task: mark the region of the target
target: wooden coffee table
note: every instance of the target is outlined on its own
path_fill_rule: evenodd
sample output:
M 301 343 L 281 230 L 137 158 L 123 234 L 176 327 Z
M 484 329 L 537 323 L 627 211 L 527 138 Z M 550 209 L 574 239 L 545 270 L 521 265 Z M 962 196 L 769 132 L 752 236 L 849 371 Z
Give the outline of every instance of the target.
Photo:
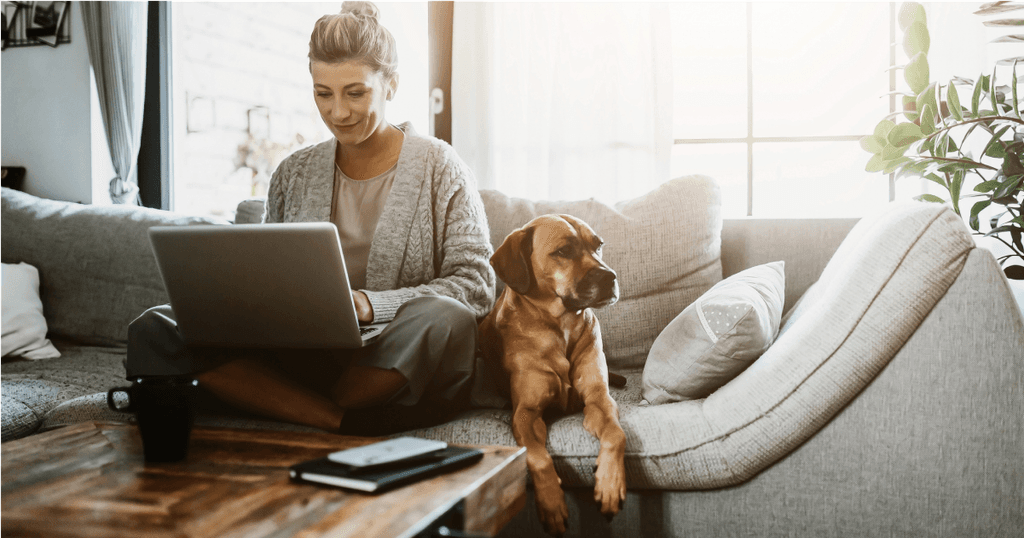
M 514 447 L 484 447 L 484 460 L 466 468 L 376 495 L 290 481 L 287 466 L 331 452 L 380 440 L 327 434 L 210 428 L 195 428 L 186 462 L 147 464 L 143 461 L 141 441 L 136 426 L 92 421 L 2 444 L 2 533 L 5 538 L 14 536 L 241 537 L 337 536 L 341 537 L 414 536 L 441 522 L 468 533 L 494 535 L 524 506 L 526 490 L 525 449 Z

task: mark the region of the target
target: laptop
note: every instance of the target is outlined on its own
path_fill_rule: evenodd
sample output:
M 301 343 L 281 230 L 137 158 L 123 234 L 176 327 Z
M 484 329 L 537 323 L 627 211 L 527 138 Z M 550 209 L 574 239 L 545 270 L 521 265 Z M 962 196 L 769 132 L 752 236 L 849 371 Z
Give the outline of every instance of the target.
M 149 228 L 150 242 L 185 344 L 200 346 L 268 348 L 358 348 L 374 342 L 387 323 L 359 326 L 338 233 L 334 223 L 313 223 L 159 226 Z

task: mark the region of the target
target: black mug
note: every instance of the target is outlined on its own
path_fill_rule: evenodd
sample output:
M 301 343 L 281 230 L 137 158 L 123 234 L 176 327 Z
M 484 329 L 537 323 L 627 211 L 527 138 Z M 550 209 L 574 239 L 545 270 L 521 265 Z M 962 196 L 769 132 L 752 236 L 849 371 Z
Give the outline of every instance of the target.
M 111 388 L 108 392 L 107 398 L 108 407 L 115 411 L 135 414 L 143 444 L 144 455 L 146 462 L 170 462 L 183 460 L 186 456 L 192 427 L 195 419 L 197 400 L 199 389 L 198 380 L 188 377 L 168 377 L 139 377 L 133 380 L 132 386 Z M 128 404 L 120 408 L 113 399 L 116 393 L 124 393 L 128 398 Z

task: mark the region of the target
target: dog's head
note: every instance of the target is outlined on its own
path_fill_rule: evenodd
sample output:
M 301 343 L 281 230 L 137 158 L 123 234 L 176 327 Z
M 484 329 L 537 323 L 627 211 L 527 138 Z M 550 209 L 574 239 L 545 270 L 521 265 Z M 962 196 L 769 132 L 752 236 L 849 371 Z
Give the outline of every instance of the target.
M 515 292 L 536 299 L 560 299 L 567 310 L 576 311 L 590 307 L 597 308 L 613 304 L 618 298 L 617 274 L 602 261 L 602 240 L 584 221 L 568 215 L 542 215 L 511 233 L 495 252 L 490 261 L 497 275 Z

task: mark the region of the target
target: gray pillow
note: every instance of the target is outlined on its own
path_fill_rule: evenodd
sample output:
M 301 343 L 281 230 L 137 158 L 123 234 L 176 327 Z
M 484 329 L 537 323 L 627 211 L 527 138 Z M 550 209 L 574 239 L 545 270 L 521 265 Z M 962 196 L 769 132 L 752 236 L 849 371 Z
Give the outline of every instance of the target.
M 643 398 L 653 405 L 706 397 L 736 376 L 768 349 L 778 335 L 785 296 L 784 261 L 777 261 L 744 270 L 718 283 L 685 309 L 662 331 L 653 344 L 643 372 Z

